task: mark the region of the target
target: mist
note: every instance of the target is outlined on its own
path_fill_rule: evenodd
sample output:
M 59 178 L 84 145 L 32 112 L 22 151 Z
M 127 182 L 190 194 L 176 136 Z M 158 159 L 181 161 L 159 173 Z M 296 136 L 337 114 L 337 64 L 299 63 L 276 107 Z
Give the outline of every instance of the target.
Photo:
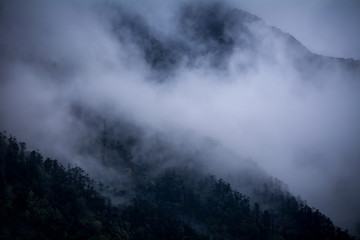
M 108 166 L 104 166 L 95 156 L 83 155 L 79 150 L 82 145 L 90 144 L 101 129 L 92 129 L 87 122 L 89 115 L 74 114 L 77 105 L 90 111 L 111 123 L 126 122 L 136 130 L 118 127 L 118 131 L 140 131 L 145 139 L 161 135 L 176 152 L 203 152 L 202 163 L 209 171 L 224 177 L 229 172 L 241 171 L 249 158 L 266 173 L 283 181 L 294 195 L 298 195 L 333 219 L 336 224 L 355 232 L 360 220 L 360 175 L 360 109 L 357 105 L 360 101 L 360 65 L 358 61 L 323 57 L 312 53 L 296 39 L 256 17 L 240 10 L 234 11 L 238 5 L 233 3 L 143 2 L 132 4 L 126 2 L 34 1 L 2 1 L 0 12 L 0 128 L 28 143 L 30 148 L 37 148 L 46 154 L 80 166 L 96 175 L 111 178 L 121 177 Z M 183 159 L 173 157 L 173 161 L 182 164 Z M 153 145 L 147 144 L 143 149 L 151 149 Z
M 360 47 L 360 31 L 358 27 L 360 20 L 360 2 L 356 0 L 348 0 L 312 1 L 308 0 L 300 1 L 276 0 L 272 1 L 260 0 L 252 1 L 233 1 L 237 6 L 259 16 L 268 24 L 276 26 L 282 30 L 291 34 L 313 52 L 319 54 L 327 56 L 349 58 L 360 59 L 360 54 L 358 50 Z

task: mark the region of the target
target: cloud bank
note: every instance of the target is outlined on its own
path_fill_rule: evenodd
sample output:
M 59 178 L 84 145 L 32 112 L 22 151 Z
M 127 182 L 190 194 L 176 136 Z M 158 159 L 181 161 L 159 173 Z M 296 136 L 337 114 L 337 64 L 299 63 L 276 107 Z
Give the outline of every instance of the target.
M 211 3 L 169 3 L 157 2 L 137 4 L 110 2 L 87 3 L 78 1 L 48 2 L 2 1 L 0 17 L 0 127 L 49 155 L 72 161 L 87 169 L 98 170 L 102 163 L 84 156 L 78 150 L 89 143 L 99 129 L 92 130 L 89 115 L 80 115 L 75 106 L 85 108 L 109 121 L 123 120 L 142 130 L 145 135 L 164 134 L 173 147 L 180 150 L 195 149 L 207 151 L 202 139 L 210 139 L 240 157 L 215 157 L 204 163 L 213 172 L 221 174 L 243 166 L 241 159 L 250 158 L 271 175 L 285 182 L 295 195 L 301 195 L 310 205 L 318 208 L 333 219 L 335 223 L 355 231 L 355 225 L 360 219 L 359 196 L 360 182 L 360 109 L 359 62 L 325 57 L 313 54 L 291 36 L 265 24 L 262 20 L 229 4 Z M 120 131 L 130 131 L 119 126 Z
M 282 30 L 291 34 L 299 40 L 313 52 L 327 56 L 360 59 L 360 54 L 358 50 L 360 47 L 360 31 L 358 27 L 360 20 L 360 2 L 357 0 L 348 0 L 312 1 L 308 0 L 302 1 L 274 0 L 275 1 L 257 0 L 252 1 L 234 1 L 234 4 L 260 17 L 269 24 L 279 27 Z

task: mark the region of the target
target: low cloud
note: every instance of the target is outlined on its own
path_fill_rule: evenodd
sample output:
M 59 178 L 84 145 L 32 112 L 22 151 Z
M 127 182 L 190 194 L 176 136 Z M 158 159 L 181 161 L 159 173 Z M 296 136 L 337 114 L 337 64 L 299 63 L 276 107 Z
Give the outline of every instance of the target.
M 102 129 L 92 129 L 88 115 L 80 117 L 74 113 L 74 106 L 80 106 L 109 121 L 125 121 L 140 129 L 143 135 L 164 135 L 173 149 L 206 152 L 206 139 L 210 139 L 219 150 L 208 150 L 213 156 L 208 162 L 202 161 L 211 171 L 221 174 L 234 169 L 244 167 L 243 161 L 250 158 L 269 174 L 285 182 L 295 195 L 301 195 L 310 205 L 320 209 L 338 224 L 353 229 L 360 216 L 359 199 L 360 111 L 357 105 L 359 101 L 359 62 L 315 56 L 289 35 L 268 26 L 261 20 L 243 11 L 234 11 L 234 6 L 220 4 L 156 3 L 158 7 L 104 2 L 87 3 L 73 1 L 57 2 L 16 2 L 4 1 L 1 9 L 0 40 L 0 87 L 0 127 L 48 155 L 64 159 L 101 173 L 97 159 L 85 157 L 78 150 Z M 224 151 L 239 157 L 221 157 Z

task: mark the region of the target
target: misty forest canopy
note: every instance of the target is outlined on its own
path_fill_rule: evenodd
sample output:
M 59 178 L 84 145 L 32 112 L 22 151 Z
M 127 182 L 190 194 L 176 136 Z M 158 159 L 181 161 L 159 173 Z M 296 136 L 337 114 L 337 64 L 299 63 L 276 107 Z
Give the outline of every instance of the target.
M 65 167 L 56 160 L 44 159 L 40 153 L 35 151 L 27 151 L 25 143 L 18 143 L 15 138 L 0 134 L 0 158 L 1 162 L 0 203 L 0 233 L 1 239 L 315 239 L 355 239 L 339 228 L 335 227 L 330 219 L 287 192 L 281 191 L 275 182 L 269 182 L 259 194 L 265 206 L 272 206 L 264 208 L 257 203 L 252 203 L 248 197 L 235 190 L 226 182 L 213 176 L 203 176 L 193 169 L 183 168 L 170 168 L 151 178 L 150 167 L 133 165 L 128 177 L 132 179 L 133 185 L 125 190 L 120 181 L 111 186 L 95 182 L 81 167 Z M 126 191 L 131 191 L 132 197 L 124 204 L 120 204 L 116 207 L 101 193 L 110 194 L 116 198 L 126 195 Z M 132 156 L 126 156 L 127 162 L 122 167 L 132 163 Z M 124 145 L 119 145 L 114 151 L 124 152 Z
M 360 162 L 360 82 L 360 64 L 358 60 L 327 57 L 312 53 L 292 36 L 266 24 L 259 18 L 230 3 L 210 2 L 170 2 L 62 1 L 0 1 L 0 128 L 16 136 L 37 151 L 28 151 L 24 143 L 5 133 L 0 134 L 1 185 L 0 194 L 0 239 L 289 239 L 355 239 L 351 235 L 360 235 Z

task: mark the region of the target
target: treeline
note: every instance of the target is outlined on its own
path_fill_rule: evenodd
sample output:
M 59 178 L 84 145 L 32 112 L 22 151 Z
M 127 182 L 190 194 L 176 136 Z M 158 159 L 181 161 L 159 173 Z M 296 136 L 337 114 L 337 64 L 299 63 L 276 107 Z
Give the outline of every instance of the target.
M 194 172 L 177 169 L 167 170 L 153 178 L 146 176 L 137 176 L 144 181 L 137 181 L 133 190 L 135 194 L 126 203 L 116 207 L 111 204 L 110 200 L 102 196 L 97 190 L 99 185 L 80 167 L 64 167 L 56 160 L 44 159 L 39 152 L 26 150 L 26 143 L 18 143 L 16 139 L 0 133 L 0 165 L 1 169 L 0 190 L 0 239 L 136 239 L 241 239 L 262 240 L 301 239 L 305 240 L 338 239 L 355 239 L 346 232 L 334 226 L 330 219 L 288 194 L 267 194 L 267 198 L 278 203 L 276 209 L 262 209 L 258 203 L 252 204 L 249 198 L 231 188 L 230 184 L 212 176 L 204 177 L 188 176 Z
M 111 206 L 110 202 L 99 194 L 95 189 L 96 183 L 79 167 L 63 167 L 57 160 L 45 159 L 36 151 L 27 152 L 25 143 L 18 143 L 15 138 L 6 136 L 0 133 L 0 159 L 1 163 L 0 202 L 0 239 L 124 239 L 120 226 L 118 210 Z

